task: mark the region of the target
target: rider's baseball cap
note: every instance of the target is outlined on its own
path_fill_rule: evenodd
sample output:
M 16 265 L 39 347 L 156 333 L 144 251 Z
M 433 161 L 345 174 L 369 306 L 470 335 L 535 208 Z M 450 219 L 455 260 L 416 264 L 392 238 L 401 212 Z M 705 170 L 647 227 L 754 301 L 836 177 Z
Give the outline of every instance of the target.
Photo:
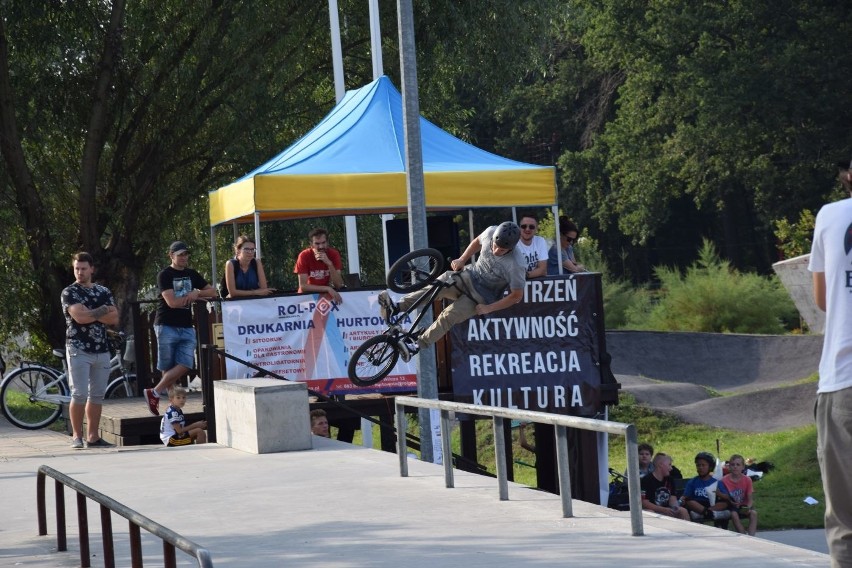
M 169 250 L 169 254 L 179 254 L 185 252 L 189 252 L 189 247 L 182 241 L 175 241 L 170 245 Z

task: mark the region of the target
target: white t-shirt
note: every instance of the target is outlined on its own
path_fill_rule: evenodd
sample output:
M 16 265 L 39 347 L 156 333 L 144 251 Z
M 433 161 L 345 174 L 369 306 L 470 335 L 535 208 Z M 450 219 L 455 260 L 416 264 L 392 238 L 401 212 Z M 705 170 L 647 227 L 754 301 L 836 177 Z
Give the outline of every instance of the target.
M 833 392 L 852 386 L 852 198 L 822 206 L 816 218 L 813 243 L 808 269 L 812 272 L 824 272 L 826 283 L 826 320 L 824 342 L 819 369 L 818 393 Z
M 542 236 L 535 235 L 530 245 L 526 245 L 520 240 L 516 246 L 516 249 L 519 250 L 526 260 L 526 272 L 534 270 L 540 261 L 548 261 L 548 246 L 546 241 Z

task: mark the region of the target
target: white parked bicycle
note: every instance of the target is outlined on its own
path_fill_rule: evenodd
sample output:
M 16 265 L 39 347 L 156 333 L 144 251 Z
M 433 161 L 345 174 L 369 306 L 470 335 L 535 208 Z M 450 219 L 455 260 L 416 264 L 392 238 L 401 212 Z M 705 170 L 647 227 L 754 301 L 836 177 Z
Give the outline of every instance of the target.
M 35 362 L 25 362 L 5 376 L 0 384 L 0 410 L 11 423 L 20 428 L 33 430 L 49 426 L 60 416 L 63 404 L 70 402 L 70 389 L 67 378 L 67 369 L 64 349 L 54 349 L 52 353 L 62 361 L 62 368 L 58 369 Z M 133 347 L 132 336 L 126 336 L 123 332 L 110 335 L 111 350 L 113 354 L 110 363 L 110 377 L 116 375 L 108 384 L 105 395 L 105 399 L 117 399 L 137 396 L 137 379 L 135 373 L 131 373 L 124 362 L 133 360 Z

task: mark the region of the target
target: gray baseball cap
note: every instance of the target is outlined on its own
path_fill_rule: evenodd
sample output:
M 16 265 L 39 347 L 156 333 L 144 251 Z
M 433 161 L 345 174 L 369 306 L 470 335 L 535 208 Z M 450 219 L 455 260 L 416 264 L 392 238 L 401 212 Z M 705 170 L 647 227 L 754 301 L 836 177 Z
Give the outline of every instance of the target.
M 175 241 L 170 245 L 169 250 L 169 254 L 179 254 L 183 252 L 189 252 L 189 247 L 182 241 Z

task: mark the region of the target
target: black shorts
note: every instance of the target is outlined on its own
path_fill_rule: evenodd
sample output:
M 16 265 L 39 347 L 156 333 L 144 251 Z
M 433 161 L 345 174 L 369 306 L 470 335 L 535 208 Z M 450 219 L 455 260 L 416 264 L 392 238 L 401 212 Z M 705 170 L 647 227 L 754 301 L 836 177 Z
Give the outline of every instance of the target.
M 192 438 L 188 432 L 184 432 L 183 434 L 176 434 L 170 437 L 166 446 L 169 447 L 176 447 L 188 445 L 191 445 L 193 442 Z

